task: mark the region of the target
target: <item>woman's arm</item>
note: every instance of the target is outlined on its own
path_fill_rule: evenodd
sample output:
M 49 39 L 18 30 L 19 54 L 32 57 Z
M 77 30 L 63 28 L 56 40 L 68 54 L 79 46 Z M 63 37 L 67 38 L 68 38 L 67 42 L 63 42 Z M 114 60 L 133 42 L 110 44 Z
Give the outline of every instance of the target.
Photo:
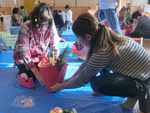
M 79 68 L 74 74 L 73 76 L 65 80 L 64 82 L 67 82 L 75 77 L 80 73 L 81 69 Z

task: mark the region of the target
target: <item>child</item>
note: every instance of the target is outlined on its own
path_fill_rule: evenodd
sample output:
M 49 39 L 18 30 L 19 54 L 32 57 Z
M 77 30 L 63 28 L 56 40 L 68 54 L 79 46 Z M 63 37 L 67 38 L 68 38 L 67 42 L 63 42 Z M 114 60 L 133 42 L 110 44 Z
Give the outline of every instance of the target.
M 21 15 L 23 19 L 28 16 L 26 11 L 24 10 L 24 6 L 20 6 L 21 11 L 20 9 L 19 14 L 20 15 Z
M 77 88 L 85 85 L 89 83 L 90 81 L 92 89 L 97 93 L 112 96 L 128 97 L 126 101 L 120 105 L 124 108 L 131 110 L 134 106 L 138 99 L 138 88 L 133 80 L 143 81 L 144 83 L 148 83 L 148 80 L 150 83 L 150 54 L 140 45 L 135 41 L 132 39 L 116 33 L 111 31 L 106 27 L 98 22 L 98 20 L 92 15 L 88 13 L 83 13 L 74 21 L 72 29 L 76 36 L 79 40 L 85 47 L 89 48 L 89 51 L 86 59 L 79 68 L 74 74 L 74 75 L 62 83 L 58 83 L 51 87 L 51 90 L 56 92 L 61 90 L 64 89 Z M 105 73 L 99 76 L 96 76 L 98 72 L 99 72 L 106 68 L 113 71 L 113 73 Z M 150 87 L 149 84 L 148 87 Z
M 130 29 L 132 30 L 134 26 L 134 23 L 132 19 L 131 18 L 128 22 L 128 28 L 132 28 Z M 124 29 L 125 27 L 125 22 L 124 21 L 126 20 L 123 20 L 123 21 L 120 27 L 122 28 L 120 29 Z
M 71 30 L 72 16 L 72 12 L 69 5 L 66 5 L 65 8 L 67 12 L 65 18 L 65 28 L 66 26 L 65 30 L 68 31 L 66 30 L 70 31 Z

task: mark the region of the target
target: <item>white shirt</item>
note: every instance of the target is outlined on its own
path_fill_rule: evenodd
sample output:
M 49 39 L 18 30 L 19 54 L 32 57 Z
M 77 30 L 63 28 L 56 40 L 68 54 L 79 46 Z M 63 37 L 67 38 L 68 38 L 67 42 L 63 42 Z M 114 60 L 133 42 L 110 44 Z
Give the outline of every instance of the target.
M 66 21 L 71 21 L 72 23 L 72 11 L 70 9 L 66 14 L 66 19 L 65 17 Z

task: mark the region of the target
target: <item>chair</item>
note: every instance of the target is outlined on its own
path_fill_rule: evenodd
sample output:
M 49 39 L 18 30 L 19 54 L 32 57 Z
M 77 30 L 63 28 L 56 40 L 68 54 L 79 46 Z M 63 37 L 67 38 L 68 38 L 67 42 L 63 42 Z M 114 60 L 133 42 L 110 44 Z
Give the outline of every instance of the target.
M 140 41 L 140 45 L 143 46 L 143 37 L 139 38 L 135 38 L 129 37 L 132 38 L 134 40 Z

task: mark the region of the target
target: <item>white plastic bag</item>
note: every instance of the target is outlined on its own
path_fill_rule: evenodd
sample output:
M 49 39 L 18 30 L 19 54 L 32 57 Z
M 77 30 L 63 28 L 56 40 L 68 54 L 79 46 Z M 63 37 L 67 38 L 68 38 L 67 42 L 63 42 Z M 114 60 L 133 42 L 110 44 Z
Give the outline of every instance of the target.
M 11 27 L 11 15 L 3 15 L 3 29 L 7 31 L 9 30 L 9 27 Z

